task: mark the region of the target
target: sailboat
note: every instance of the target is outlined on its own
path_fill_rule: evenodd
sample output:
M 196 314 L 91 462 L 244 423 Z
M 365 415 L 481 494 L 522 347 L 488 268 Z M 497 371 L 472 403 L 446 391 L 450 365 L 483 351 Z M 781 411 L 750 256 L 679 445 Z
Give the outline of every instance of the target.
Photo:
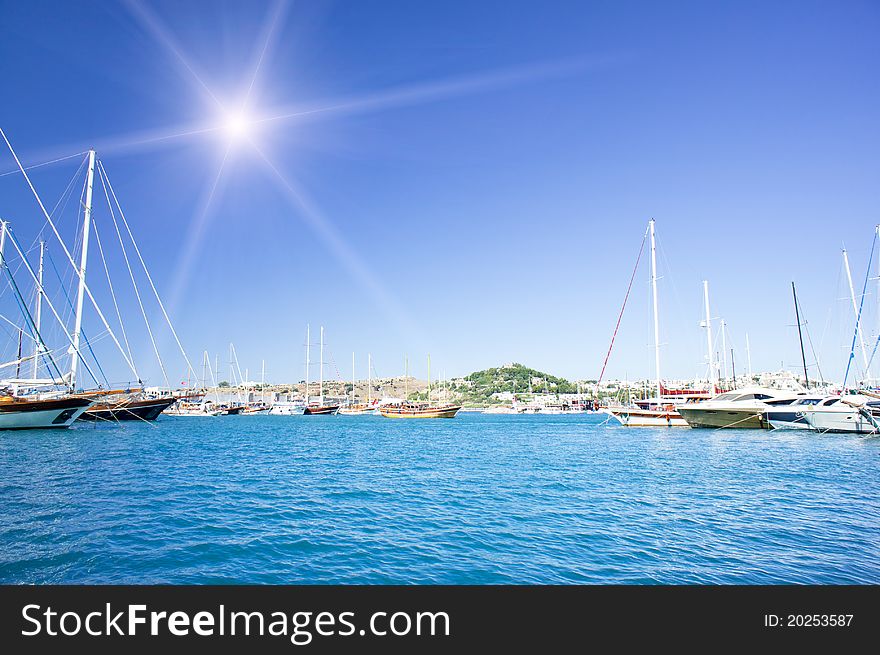
M 376 408 L 372 401 L 371 394 L 371 388 L 372 384 L 371 377 L 371 355 L 368 353 L 368 378 L 367 401 L 358 403 L 355 402 L 355 385 L 356 381 L 355 372 L 355 354 L 352 352 L 352 394 L 349 403 L 345 406 L 339 408 L 338 414 L 351 416 L 358 415 L 373 414 Z
M 316 405 L 309 401 L 309 383 L 308 376 L 310 345 L 309 341 L 310 337 L 310 330 L 307 325 L 307 351 L 306 374 L 306 405 L 303 411 L 304 415 L 335 415 L 339 409 L 339 404 L 325 404 L 323 390 L 323 371 L 324 329 L 321 325 L 320 332 L 319 393 L 319 401 Z
M 677 405 L 694 397 L 692 394 L 675 395 L 665 394 L 668 390 L 663 387 L 660 374 L 660 351 L 656 257 L 655 222 L 653 217 L 649 222 L 651 257 L 651 278 L 653 302 L 653 326 L 654 332 L 656 397 L 642 402 L 633 407 L 611 407 L 604 410 L 621 424 L 628 427 L 687 427 L 688 423 L 676 409 Z
M 454 418 L 461 409 L 461 405 L 446 403 L 432 403 L 430 389 L 431 385 L 430 364 L 430 355 L 428 355 L 428 375 L 427 402 L 421 402 L 405 401 L 398 403 L 381 404 L 378 409 L 381 416 L 388 418 Z

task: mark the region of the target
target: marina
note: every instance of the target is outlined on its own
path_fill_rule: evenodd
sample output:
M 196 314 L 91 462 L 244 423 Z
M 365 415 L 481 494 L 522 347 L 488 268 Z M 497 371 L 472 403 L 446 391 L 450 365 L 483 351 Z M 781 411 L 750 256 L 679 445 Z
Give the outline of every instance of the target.
M 9 10 L 0 68 L 6 94 L 0 132 L 0 587 L 43 585 L 590 585 L 880 585 L 880 226 L 877 215 L 876 60 L 880 14 L 873 5 L 709 6 L 561 2 L 522 8 L 479 3 L 165 2 L 138 0 L 120 3 L 35 3 Z M 578 600 L 568 600 L 557 617 L 577 627 L 581 615 L 603 620 Z M 736 634 L 750 613 L 719 611 L 719 634 Z M 629 603 L 602 607 L 643 624 Z M 456 631 L 474 618 L 450 605 Z M 381 608 L 394 634 L 393 601 Z M 520 628 L 512 617 L 495 632 Z M 234 591 L 215 605 L 232 608 Z

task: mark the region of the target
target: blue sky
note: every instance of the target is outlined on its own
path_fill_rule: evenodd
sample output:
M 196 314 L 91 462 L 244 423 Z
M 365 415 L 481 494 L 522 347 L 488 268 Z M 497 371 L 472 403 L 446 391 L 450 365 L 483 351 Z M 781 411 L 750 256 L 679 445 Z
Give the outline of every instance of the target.
M 4 90 L 0 124 L 27 165 L 96 147 L 197 370 L 204 349 L 226 361 L 230 340 L 253 378 L 263 358 L 271 380 L 301 379 L 306 322 L 327 328 L 327 377 L 349 377 L 353 350 L 363 377 L 369 350 L 379 375 L 400 374 L 407 353 L 414 373 L 424 377 L 426 353 L 448 377 L 514 360 L 573 379 L 598 376 L 647 221 L 656 218 L 660 250 L 661 339 L 664 374 L 689 378 L 705 372 L 705 335 L 702 329 L 702 279 L 709 279 L 714 317 L 727 320 L 739 370 L 745 369 L 745 334 L 749 333 L 754 371 L 799 365 L 789 282 L 795 281 L 825 377 L 840 378 L 850 346 L 852 318 L 840 265 L 843 244 L 850 252 L 856 286 L 861 288 L 878 211 L 880 8 L 871 2 L 640 3 L 636 2 L 272 2 L 24 3 L 4 1 L 0 67 Z M 643 260 L 606 376 L 653 375 L 648 278 Z M 0 213 L 27 244 L 42 225 L 37 207 L 19 175 L 0 176 Z M 132 293 L 118 298 L 142 378 L 161 381 Z M 80 164 L 76 158 L 31 171 L 46 204 L 55 204 Z M 93 314 L 84 321 L 112 381 L 130 378 Z M 216 128 L 243 100 L 251 80 L 248 143 Z M 876 279 L 865 301 L 865 336 L 870 352 L 880 324 Z M 172 378 L 183 378 L 185 368 L 167 331 L 156 330 Z M 113 314 L 99 259 L 88 265 L 103 310 Z M 106 206 L 96 203 L 95 219 L 106 248 L 114 242 Z M 120 255 L 108 252 L 115 288 L 124 289 L 127 274 Z M 72 245 L 78 188 L 59 224 Z M 14 358 L 16 335 L 6 326 L 0 344 Z M 8 288 L 2 298 L 2 314 L 18 321 Z M 15 164 L 3 151 L 0 173 Z M 60 267 L 61 248 L 49 242 Z

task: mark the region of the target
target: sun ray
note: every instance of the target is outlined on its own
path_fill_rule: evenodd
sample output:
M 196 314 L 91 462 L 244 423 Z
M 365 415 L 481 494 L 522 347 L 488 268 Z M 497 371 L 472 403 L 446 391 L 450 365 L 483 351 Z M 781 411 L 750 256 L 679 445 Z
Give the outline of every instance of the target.
M 169 31 L 154 13 L 138 0 L 125 0 L 125 5 L 140 24 L 153 38 L 165 47 L 185 70 L 189 77 L 193 78 L 201 88 L 204 96 L 211 100 L 216 107 L 223 111 L 225 110 L 224 106 L 204 81 L 202 77 L 196 70 L 194 66 L 185 55 Z
M 425 344 L 429 343 L 423 327 L 419 325 L 348 243 L 343 238 L 335 227 L 322 213 L 301 187 L 286 177 L 259 147 L 252 143 L 254 149 L 280 189 L 298 212 L 298 214 L 307 226 L 324 245 L 332 256 L 348 271 L 354 282 L 361 285 L 375 300 L 402 335 L 406 336 L 410 341 Z
M 203 192 L 199 207 L 194 219 L 190 224 L 185 243 L 172 279 L 172 286 L 168 298 L 168 312 L 173 314 L 189 283 L 190 274 L 210 220 L 210 212 L 216 195 L 222 191 L 221 182 L 226 165 L 233 145 L 229 144 L 226 149 L 211 183 Z
M 259 77 L 262 66 L 271 48 L 275 43 L 279 33 L 278 24 L 283 21 L 289 6 L 288 0 L 276 0 L 275 4 L 269 11 L 263 33 L 262 45 L 256 51 L 255 62 L 250 79 L 241 104 L 242 111 L 248 111 L 251 97 Z
M 264 123 L 331 114 L 359 113 L 404 106 L 420 104 L 427 102 L 466 95 L 475 94 L 556 78 L 562 78 L 618 62 L 622 56 L 616 55 L 575 57 L 480 73 L 380 91 L 368 95 L 314 103 L 310 106 L 296 106 L 269 111 L 255 122 Z

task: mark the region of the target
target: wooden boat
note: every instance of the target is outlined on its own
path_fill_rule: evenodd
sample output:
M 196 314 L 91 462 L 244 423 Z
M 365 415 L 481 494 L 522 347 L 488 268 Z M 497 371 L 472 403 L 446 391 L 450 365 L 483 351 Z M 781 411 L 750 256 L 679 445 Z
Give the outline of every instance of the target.
M 210 401 L 204 402 L 196 402 L 187 400 L 183 398 L 178 398 L 177 401 L 163 412 L 164 414 L 174 416 L 194 417 L 217 416 L 221 414 L 221 410 L 215 409 Z
M 338 404 L 328 404 L 324 402 L 323 387 L 323 361 L 324 339 L 323 341 L 324 330 L 323 325 L 320 329 L 320 360 L 319 364 L 320 368 L 319 387 L 319 403 L 313 403 L 309 402 L 309 378 L 310 356 L 310 326 L 307 325 L 306 354 L 306 368 L 305 393 L 306 405 L 303 410 L 303 415 L 335 415 L 340 407 Z
M 6 395 L 0 397 L 0 430 L 54 428 L 67 428 L 89 407 L 93 404 L 93 400 L 72 396 L 49 399 L 28 399 L 20 397 Z
M 303 415 L 332 415 L 336 414 L 340 407 L 339 405 L 309 405 L 304 408 Z
M 349 416 L 373 414 L 376 410 L 376 406 L 371 397 L 371 388 L 372 384 L 371 377 L 371 355 L 368 354 L 368 377 L 367 398 L 367 402 L 355 402 L 355 387 L 356 383 L 355 366 L 355 353 L 352 353 L 352 389 L 351 398 L 348 404 L 339 408 L 338 414 Z
M 402 404 L 380 406 L 378 410 L 383 417 L 390 418 L 454 418 L 461 407 L 460 405 L 432 405 L 428 403 L 417 403 L 407 402 Z
M 177 400 L 174 396 L 146 399 L 140 399 L 129 397 L 116 401 L 97 402 L 79 416 L 77 420 L 88 421 L 107 421 L 134 420 L 153 421 Z
M 366 415 L 375 413 L 377 407 L 373 404 L 361 403 L 357 403 L 341 407 L 340 406 L 338 413 L 341 415 Z

